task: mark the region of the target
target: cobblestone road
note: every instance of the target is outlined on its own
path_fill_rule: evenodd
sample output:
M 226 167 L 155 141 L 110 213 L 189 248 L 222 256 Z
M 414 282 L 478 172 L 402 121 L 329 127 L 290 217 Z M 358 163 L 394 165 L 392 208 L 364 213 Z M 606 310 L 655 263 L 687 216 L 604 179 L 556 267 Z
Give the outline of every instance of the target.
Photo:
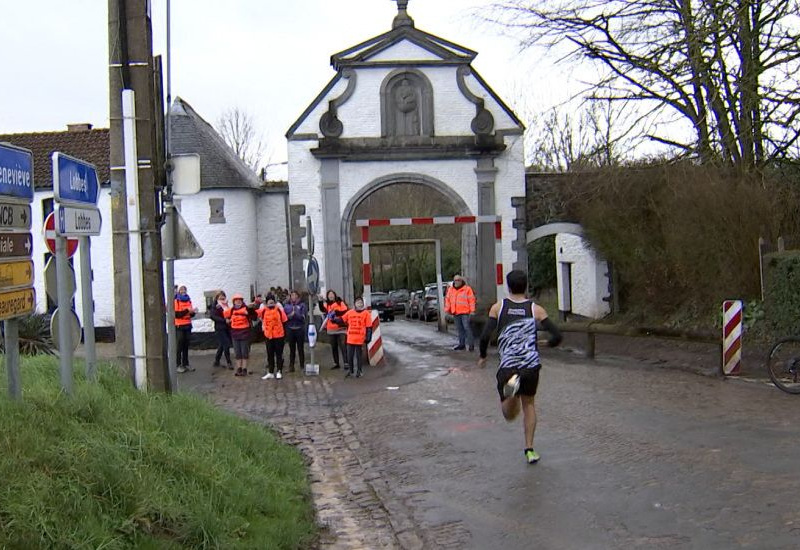
M 343 381 L 337 370 L 315 379 L 293 373 L 280 382 L 233 378 L 225 371 L 212 376 L 204 356 L 196 361 L 199 372 L 183 376 L 187 386 L 208 394 L 219 405 L 258 421 L 269 423 L 303 450 L 308 458 L 320 521 L 327 527 L 321 546 L 328 548 L 762 548 L 800 548 L 800 400 L 763 384 L 724 380 L 617 360 L 584 361 L 576 355 L 560 351 L 546 352 L 538 399 L 539 423 L 535 445 L 543 457 L 538 466 L 523 463 L 521 423 L 506 424 L 499 415 L 493 369 L 478 370 L 469 356 L 445 351 L 452 338 L 435 333 L 430 326 L 400 322 L 383 326 L 393 366 L 371 370 L 365 379 Z

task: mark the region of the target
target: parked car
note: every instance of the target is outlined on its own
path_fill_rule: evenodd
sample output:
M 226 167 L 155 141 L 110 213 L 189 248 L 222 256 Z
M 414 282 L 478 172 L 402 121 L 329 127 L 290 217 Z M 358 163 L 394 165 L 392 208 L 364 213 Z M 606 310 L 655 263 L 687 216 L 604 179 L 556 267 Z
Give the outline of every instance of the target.
M 426 285 L 422 299 L 421 314 L 421 318 L 425 321 L 431 321 L 437 319 L 439 312 L 439 306 L 437 286 L 436 282 Z M 446 293 L 447 289 L 447 285 L 443 283 L 443 297 Z
M 405 313 L 406 305 L 409 300 L 409 291 L 405 289 L 400 289 L 389 292 L 389 296 L 390 300 L 394 303 L 395 312 Z
M 406 318 L 414 319 L 421 318 L 421 308 L 423 300 L 424 294 L 424 290 L 419 290 L 411 293 L 408 301 L 406 305 Z
M 389 321 L 395 321 L 395 316 L 394 305 L 390 298 L 388 293 L 382 292 L 373 292 L 371 295 L 371 305 L 372 309 L 378 311 L 380 320 L 388 322 Z

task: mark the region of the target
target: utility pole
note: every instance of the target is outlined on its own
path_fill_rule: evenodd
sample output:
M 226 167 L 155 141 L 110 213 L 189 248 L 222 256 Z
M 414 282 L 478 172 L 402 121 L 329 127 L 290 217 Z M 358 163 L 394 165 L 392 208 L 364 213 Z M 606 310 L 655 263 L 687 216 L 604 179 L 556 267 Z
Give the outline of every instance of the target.
M 156 78 L 152 53 L 152 33 L 149 0 L 108 0 L 110 123 L 111 207 L 112 216 L 116 347 L 118 356 L 133 374 L 133 336 L 131 308 L 131 269 L 127 214 L 127 197 L 125 188 L 122 122 L 122 89 L 129 89 L 135 91 L 136 133 L 140 219 L 142 269 L 144 281 L 144 318 L 146 330 L 146 343 L 145 354 L 148 388 L 157 391 L 171 391 L 165 357 L 165 303 L 163 287 L 162 254 L 159 221 L 158 194 L 163 183 L 161 168 L 164 162 L 159 153 L 164 149 L 158 145 L 159 136 L 163 135 L 157 125 L 163 105 L 161 96 L 156 97 Z

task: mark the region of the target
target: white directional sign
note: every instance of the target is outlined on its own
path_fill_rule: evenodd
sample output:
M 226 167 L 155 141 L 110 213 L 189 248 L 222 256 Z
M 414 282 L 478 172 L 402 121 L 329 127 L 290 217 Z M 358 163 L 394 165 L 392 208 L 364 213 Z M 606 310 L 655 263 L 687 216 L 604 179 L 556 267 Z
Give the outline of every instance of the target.
M 57 218 L 56 231 L 58 235 L 71 237 L 90 236 L 95 236 L 100 234 L 101 226 L 101 216 L 99 210 L 95 208 L 86 208 L 58 205 L 57 210 Z

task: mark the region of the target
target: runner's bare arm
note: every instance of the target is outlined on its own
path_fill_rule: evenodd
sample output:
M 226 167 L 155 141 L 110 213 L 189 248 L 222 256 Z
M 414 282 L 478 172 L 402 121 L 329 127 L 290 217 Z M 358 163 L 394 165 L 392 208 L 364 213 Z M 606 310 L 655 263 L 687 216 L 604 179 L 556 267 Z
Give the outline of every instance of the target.
M 538 305 L 534 305 L 534 316 L 539 325 L 550 333 L 551 336 L 547 343 L 551 347 L 555 347 L 559 345 L 563 338 L 557 326 L 549 318 L 545 309 Z
M 487 322 L 482 333 L 479 346 L 480 352 L 479 357 L 478 366 L 482 368 L 485 366 L 489 342 L 493 333 L 497 327 L 497 322 L 501 306 L 499 302 L 492 305 L 489 311 Z

